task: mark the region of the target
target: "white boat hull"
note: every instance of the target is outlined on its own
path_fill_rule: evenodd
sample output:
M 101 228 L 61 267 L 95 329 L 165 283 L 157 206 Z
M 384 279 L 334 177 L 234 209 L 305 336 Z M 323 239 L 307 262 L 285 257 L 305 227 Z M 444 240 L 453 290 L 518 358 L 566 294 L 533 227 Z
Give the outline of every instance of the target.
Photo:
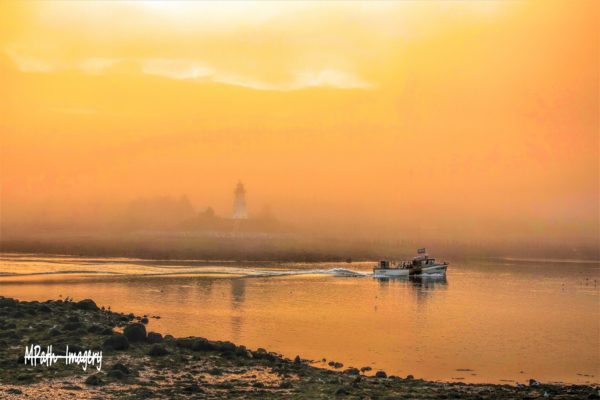
M 438 264 L 436 265 L 429 266 L 418 268 L 387 268 L 383 269 L 379 268 L 374 268 L 373 273 L 375 277 L 394 277 L 419 275 L 436 274 L 446 274 L 447 264 Z

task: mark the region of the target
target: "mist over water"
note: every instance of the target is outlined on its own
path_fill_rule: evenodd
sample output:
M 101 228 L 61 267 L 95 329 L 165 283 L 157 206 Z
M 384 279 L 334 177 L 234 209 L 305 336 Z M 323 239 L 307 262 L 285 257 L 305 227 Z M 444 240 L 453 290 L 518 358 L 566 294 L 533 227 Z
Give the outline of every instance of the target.
M 128 313 L 159 315 L 160 319 L 150 319 L 149 329 L 177 336 L 199 335 L 211 339 L 228 340 L 254 348 L 264 347 L 293 358 L 298 354 L 314 360 L 316 365 L 328 367 L 321 359 L 334 360 L 355 367 L 369 366 L 399 375 L 412 374 L 419 378 L 475 382 L 524 382 L 530 378 L 571 383 L 598 382 L 600 367 L 597 356 L 599 349 L 600 265 L 596 262 L 544 260 L 506 260 L 451 263 L 446 277 L 378 280 L 369 275 L 374 262 L 354 263 L 251 263 L 186 260 L 182 261 L 37 256 L 30 254 L 4 254 L 0 260 L 0 293 L 24 300 L 43 300 L 68 296 L 77 299 L 92 297 L 100 305 Z

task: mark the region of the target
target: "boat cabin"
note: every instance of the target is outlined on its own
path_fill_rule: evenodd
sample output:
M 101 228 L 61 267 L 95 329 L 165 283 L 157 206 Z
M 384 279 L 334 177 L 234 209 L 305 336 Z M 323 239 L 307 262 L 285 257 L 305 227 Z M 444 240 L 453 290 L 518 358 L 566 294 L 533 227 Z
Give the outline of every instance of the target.
M 381 260 L 380 262 L 379 260 L 378 267 L 380 269 L 389 269 L 390 267 L 390 261 L 386 260 Z
M 422 267 L 435 264 L 435 258 L 431 258 L 426 255 L 422 255 L 420 256 L 414 257 L 412 261 L 412 266 L 417 267 Z

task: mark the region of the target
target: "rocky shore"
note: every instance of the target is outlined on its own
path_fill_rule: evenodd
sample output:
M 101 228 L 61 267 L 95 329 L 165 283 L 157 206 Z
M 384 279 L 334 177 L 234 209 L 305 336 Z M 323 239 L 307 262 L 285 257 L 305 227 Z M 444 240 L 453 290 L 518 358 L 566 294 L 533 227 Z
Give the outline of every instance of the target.
M 116 313 L 98 307 L 92 300 L 72 301 L 52 300 L 44 302 L 24 302 L 0 296 L 0 398 L 15 399 L 55 399 L 59 398 L 98 399 L 136 398 L 143 399 L 200 398 L 294 398 L 305 399 L 328 398 L 395 399 L 544 399 L 599 399 L 599 388 L 585 385 L 548 385 L 534 381 L 522 386 L 433 382 L 407 377 L 388 376 L 384 371 L 369 371 L 350 368 L 338 372 L 314 367 L 299 357 L 292 360 L 263 349 L 252 350 L 229 342 L 213 341 L 198 337 L 178 338 L 147 331 L 148 317 Z M 67 345 L 70 353 L 90 350 L 102 353 L 102 367 L 100 371 L 90 364 L 85 372 L 81 365 L 66 365 L 62 361 L 50 366 L 25 364 L 25 347 L 33 344 L 41 346 L 44 351 L 52 344 L 54 354 L 64 354 Z

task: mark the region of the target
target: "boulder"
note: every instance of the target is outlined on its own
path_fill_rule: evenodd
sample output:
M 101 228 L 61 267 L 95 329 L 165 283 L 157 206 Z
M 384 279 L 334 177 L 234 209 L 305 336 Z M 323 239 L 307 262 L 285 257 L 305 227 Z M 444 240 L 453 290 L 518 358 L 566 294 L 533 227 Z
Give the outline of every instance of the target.
M 204 351 L 217 350 L 222 350 L 222 348 L 218 347 L 213 343 L 203 338 L 197 338 L 192 341 L 192 345 L 191 349 L 194 351 Z
M 118 370 L 122 372 L 123 374 L 128 375 L 130 374 L 129 368 L 123 364 L 121 363 L 116 363 L 111 367 L 111 371 L 114 370 Z
M 376 372 L 375 375 L 376 378 L 387 378 L 387 375 L 385 371 L 381 370 L 380 370 Z
M 121 334 L 113 334 L 105 340 L 105 341 L 102 347 L 111 348 L 115 350 L 125 350 L 129 348 L 129 341 L 127 337 Z
M 343 371 L 344 374 L 351 375 L 359 375 L 360 373 L 360 371 L 356 368 L 351 367 Z
M 85 380 L 85 384 L 94 386 L 101 385 L 103 382 L 100 378 L 98 374 L 95 374 L 90 376 Z
M 299 355 L 297 355 L 294 360 L 293 363 L 297 365 L 303 364 L 302 363 L 302 361 Z
M 11 308 L 17 306 L 18 302 L 17 300 L 10 298 L 0 297 L 0 308 Z
M 127 338 L 131 342 L 141 342 L 146 340 L 146 330 L 144 325 L 140 323 L 134 323 L 128 325 L 124 328 L 123 333 Z
M 161 334 L 159 333 L 153 332 L 149 332 L 147 335 L 147 339 L 146 337 L 147 342 L 152 344 L 155 343 L 159 343 L 163 342 L 163 338 Z
M 67 322 L 63 327 L 64 330 L 69 331 L 74 331 L 84 326 L 83 325 L 81 322 Z
M 98 306 L 96 304 L 93 300 L 89 299 L 85 299 L 75 303 L 75 308 L 83 310 L 88 310 L 95 311 L 99 310 Z
M 160 344 L 154 344 L 150 350 L 148 354 L 151 356 L 164 356 L 168 354 L 169 354 L 169 352 L 165 347 L 164 345 Z
M 195 339 L 193 338 L 177 338 L 175 342 L 175 345 L 180 348 L 188 349 L 192 349 L 193 345 L 194 347 Z
M 215 343 L 214 342 L 215 349 L 222 352 L 235 352 L 237 346 L 233 343 L 228 341 L 219 341 Z
M 124 379 L 128 376 L 119 370 L 109 370 L 107 374 L 109 377 L 120 380 Z

